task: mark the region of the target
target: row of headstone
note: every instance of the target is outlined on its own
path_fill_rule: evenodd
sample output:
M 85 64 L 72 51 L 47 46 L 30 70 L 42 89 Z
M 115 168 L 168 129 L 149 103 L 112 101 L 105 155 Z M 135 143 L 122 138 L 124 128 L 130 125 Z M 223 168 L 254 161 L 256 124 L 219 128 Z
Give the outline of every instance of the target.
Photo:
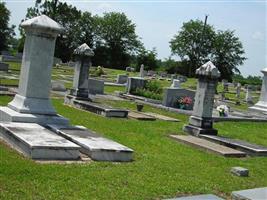
M 22 58 L 22 53 L 18 53 L 14 56 L 10 54 L 6 53 L 8 52 L 6 50 L 5 53 L 0 56 L 1 60 L 0 61 L 5 62 L 21 62 Z M 2 52 L 3 54 L 3 51 Z

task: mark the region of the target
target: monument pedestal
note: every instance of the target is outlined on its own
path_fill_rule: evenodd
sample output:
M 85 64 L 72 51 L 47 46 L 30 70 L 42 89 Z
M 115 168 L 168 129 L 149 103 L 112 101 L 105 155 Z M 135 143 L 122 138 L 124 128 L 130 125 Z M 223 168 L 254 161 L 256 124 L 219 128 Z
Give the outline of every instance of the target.
M 189 120 L 189 125 L 185 125 L 183 128 L 184 131 L 192 135 L 193 135 L 197 136 L 201 134 L 210 135 L 217 135 L 218 131 L 217 130 L 212 128 L 212 125 L 213 123 L 211 118 L 202 118 L 194 116 L 191 116 Z
M 254 105 L 255 106 L 249 107 L 249 110 L 259 112 L 267 112 L 267 103 L 265 102 L 259 101 L 259 102 Z
M 59 115 L 55 114 L 51 115 L 47 114 L 39 114 L 21 113 L 16 111 L 8 107 L 0 107 L 0 121 L 9 122 L 16 122 L 33 123 L 37 123 L 43 125 L 52 124 L 50 123 L 56 124 L 67 125 L 69 124 L 69 120 Z

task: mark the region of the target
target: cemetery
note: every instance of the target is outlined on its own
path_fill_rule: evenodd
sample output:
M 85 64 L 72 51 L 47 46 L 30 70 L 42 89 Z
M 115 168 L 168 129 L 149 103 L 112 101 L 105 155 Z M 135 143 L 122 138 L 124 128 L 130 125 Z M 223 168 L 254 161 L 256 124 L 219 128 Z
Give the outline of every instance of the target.
M 44 14 L 40 14 L 22 21 L 20 27 L 25 33 L 23 53 L 12 54 L 8 51 L 3 51 L 0 64 L 0 199 L 158 199 L 181 200 L 267 200 L 267 67 L 262 69 L 261 84 L 253 85 L 225 79 L 225 72 L 214 62 L 210 60 L 199 63 L 195 68 L 193 76 L 176 73 L 170 73 L 159 68 L 154 70 L 149 69 L 146 64 L 138 63 L 136 67 L 125 65 L 122 69 L 98 65 L 94 65 L 99 53 L 91 44 L 83 42 L 71 50 L 71 61 L 65 62 L 56 56 L 58 41 L 63 33 L 68 30 L 57 21 Z

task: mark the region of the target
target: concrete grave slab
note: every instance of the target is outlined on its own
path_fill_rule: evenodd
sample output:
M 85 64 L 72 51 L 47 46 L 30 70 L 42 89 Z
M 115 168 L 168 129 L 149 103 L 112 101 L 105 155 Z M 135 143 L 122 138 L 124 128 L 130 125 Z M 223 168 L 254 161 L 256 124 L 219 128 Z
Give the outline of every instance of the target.
M 232 167 L 231 169 L 231 173 L 238 176 L 244 177 L 248 177 L 249 175 L 249 170 L 245 168 L 241 167 Z
M 168 200 L 223 200 L 223 199 L 217 196 L 210 194 L 206 194 L 208 195 L 197 195 L 193 196 L 181 197 L 170 199 L 165 199 Z
M 67 139 L 81 146 L 81 152 L 89 156 L 94 160 L 99 161 L 112 161 L 127 162 L 133 160 L 133 150 L 125 146 L 113 141 L 100 136 L 93 132 L 83 127 L 73 126 L 61 126 L 50 124 L 52 125 L 48 125 L 49 128 Z
M 166 121 L 176 122 L 180 122 L 180 120 L 170 117 L 162 115 L 155 113 L 150 112 L 146 112 L 145 114 L 156 118 L 157 119 L 158 119 Z
M 171 138 L 188 145 L 204 150 L 221 155 L 227 157 L 245 157 L 246 155 L 245 153 L 231 148 L 227 147 L 211 142 L 204 139 L 201 139 L 197 137 L 184 135 L 170 135 Z
M 200 137 L 211 141 L 214 142 L 233 148 L 238 149 L 245 152 L 250 155 L 259 156 L 267 156 L 267 147 L 262 146 L 254 144 L 249 143 L 245 141 L 234 139 L 224 137 L 220 136 L 204 135 L 200 135 Z
M 231 194 L 233 200 L 266 200 L 267 198 L 267 187 L 262 187 L 264 188 L 258 188 L 245 190 L 237 191 L 232 192 L 232 196 Z
M 32 159 L 47 160 L 78 160 L 80 155 L 79 151 L 80 147 L 72 142 L 71 142 L 47 129 L 37 124 L 33 123 L 13 123 L 7 123 L 0 123 L 0 134 L 3 139 L 16 149 Z
M 157 119 L 153 116 L 147 115 L 143 113 L 139 112 L 131 111 L 128 113 L 128 117 L 131 118 L 139 120 L 142 120 L 153 121 Z

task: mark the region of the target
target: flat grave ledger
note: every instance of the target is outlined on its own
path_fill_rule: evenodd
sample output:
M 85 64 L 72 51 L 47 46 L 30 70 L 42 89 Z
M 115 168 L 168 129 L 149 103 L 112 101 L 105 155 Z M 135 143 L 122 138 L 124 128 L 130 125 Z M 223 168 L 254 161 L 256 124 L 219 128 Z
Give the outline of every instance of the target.
M 0 123 L 0 134 L 3 139 L 12 146 L 16 149 L 21 152 L 28 157 L 32 159 L 45 160 L 78 160 L 80 156 L 80 147 L 72 142 L 41 126 L 37 124 L 33 123 L 23 123 L 8 122 L 4 123 Z
M 266 200 L 267 198 L 267 187 L 262 187 L 264 188 L 257 188 L 245 190 L 237 191 L 232 192 L 232 196 L 231 194 L 233 200 Z
M 223 200 L 223 199 L 215 195 L 209 194 L 204 194 L 202 195 L 187 196 L 185 197 L 179 197 L 171 199 L 164 199 L 167 200 Z
M 49 128 L 57 133 L 63 137 L 75 143 L 81 147 L 81 152 L 89 156 L 94 160 L 99 161 L 109 161 L 128 162 L 133 160 L 133 150 L 129 148 L 114 141 L 105 138 L 89 130 L 84 127 L 79 126 L 64 126 L 56 125 L 50 124 L 52 125 L 48 125 Z

